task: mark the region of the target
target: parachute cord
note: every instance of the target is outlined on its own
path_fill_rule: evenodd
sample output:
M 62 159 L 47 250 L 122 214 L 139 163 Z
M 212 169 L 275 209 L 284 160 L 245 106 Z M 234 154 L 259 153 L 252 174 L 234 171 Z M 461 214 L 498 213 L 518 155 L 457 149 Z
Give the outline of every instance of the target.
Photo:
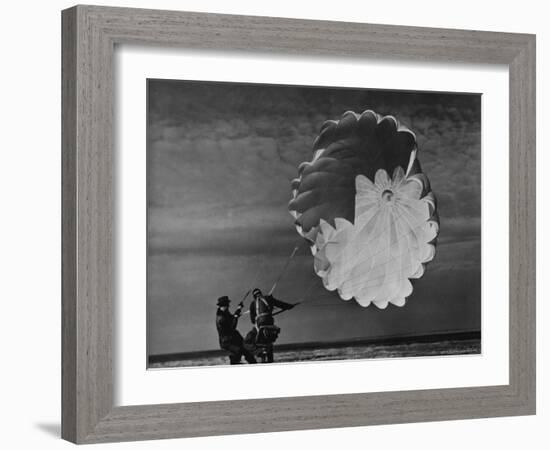
M 296 245 L 293 250 L 290 256 L 288 257 L 286 262 L 283 268 L 268 294 L 268 296 L 272 294 L 285 273 L 291 261 L 294 257 L 301 246 L 303 244 L 301 243 L 297 245 Z
M 260 277 L 260 275 L 264 268 L 265 264 L 261 259 L 260 257 L 256 265 L 256 269 L 254 278 L 251 284 L 250 285 L 250 290 L 249 292 L 255 288 Z M 274 243 L 271 243 L 268 254 L 269 253 L 270 254 L 274 247 Z
M 250 289 L 253 289 L 255 286 L 262 271 L 264 265 L 262 261 L 262 263 L 258 262 L 257 265 L 256 272 L 252 283 Z

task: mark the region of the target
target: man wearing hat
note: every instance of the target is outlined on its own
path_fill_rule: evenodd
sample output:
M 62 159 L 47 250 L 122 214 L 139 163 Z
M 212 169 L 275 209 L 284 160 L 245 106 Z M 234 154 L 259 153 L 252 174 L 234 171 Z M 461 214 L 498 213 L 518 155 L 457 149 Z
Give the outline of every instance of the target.
M 216 325 L 219 336 L 220 347 L 229 352 L 230 364 L 239 364 L 243 355 L 248 363 L 256 363 L 254 355 L 247 350 L 243 344 L 243 338 L 237 329 L 237 323 L 243 308 L 242 301 L 233 314 L 229 310 L 230 299 L 226 296 L 221 296 L 217 302 Z

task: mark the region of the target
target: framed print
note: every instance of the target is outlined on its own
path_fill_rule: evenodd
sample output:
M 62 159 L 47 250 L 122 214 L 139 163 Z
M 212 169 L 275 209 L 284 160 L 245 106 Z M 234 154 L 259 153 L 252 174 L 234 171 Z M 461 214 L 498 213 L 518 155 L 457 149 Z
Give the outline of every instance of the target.
M 267 362 L 295 362 L 481 353 L 481 292 L 481 95 L 356 89 L 148 79 L 148 173 L 147 186 L 148 360 L 152 368 Z M 416 135 L 393 116 L 381 116 L 373 110 L 360 111 L 368 104 L 377 109 L 396 111 L 396 117 L 418 125 Z M 307 141 L 322 116 L 339 118 L 328 122 L 313 146 Z M 366 174 L 364 199 L 351 169 L 353 164 Z M 448 227 L 440 248 L 436 245 L 441 209 Z M 212 319 L 213 307 L 205 305 L 204 298 L 218 299 L 216 333 Z M 386 148 L 402 153 L 403 161 L 395 162 Z M 416 198 L 410 198 L 399 190 L 420 189 Z M 194 269 L 199 273 L 192 280 L 180 276 Z M 424 135 L 442 135 L 434 146 Z M 461 172 L 458 188 L 449 172 Z M 206 282 L 215 276 L 227 292 L 220 292 L 220 284 Z M 438 207 L 432 186 L 440 186 Z M 415 184 L 401 183 L 405 177 Z M 185 157 L 196 153 L 193 162 Z M 364 217 L 359 208 L 364 203 Z
M 529 414 L 535 410 L 535 37 L 530 35 L 87 6 L 63 10 L 63 438 L 79 443 L 216 435 Z

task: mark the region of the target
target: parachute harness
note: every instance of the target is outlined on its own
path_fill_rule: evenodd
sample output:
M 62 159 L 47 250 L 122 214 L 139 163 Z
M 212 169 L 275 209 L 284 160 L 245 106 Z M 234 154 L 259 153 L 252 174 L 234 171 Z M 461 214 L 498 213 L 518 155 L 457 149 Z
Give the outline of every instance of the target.
M 268 312 L 258 313 L 260 304 L 259 305 L 260 300 L 266 307 L 267 308 L 269 308 L 269 305 L 267 301 L 261 296 L 260 296 L 255 299 L 256 318 L 255 316 L 255 327 L 258 332 L 260 331 L 260 327 L 258 323 L 258 322 L 261 317 L 270 315 L 270 313 Z

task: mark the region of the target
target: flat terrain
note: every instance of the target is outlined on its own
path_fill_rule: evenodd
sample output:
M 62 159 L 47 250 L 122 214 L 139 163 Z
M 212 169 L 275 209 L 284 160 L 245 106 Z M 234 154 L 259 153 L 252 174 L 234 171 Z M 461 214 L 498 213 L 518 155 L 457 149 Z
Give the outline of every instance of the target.
M 424 336 L 417 338 L 403 338 L 374 342 L 351 342 L 347 345 L 341 342 L 333 344 L 321 343 L 314 343 L 290 345 L 283 345 L 275 348 L 275 361 L 280 363 L 314 361 L 384 358 L 399 358 L 423 356 L 440 356 L 474 354 L 481 354 L 481 340 L 474 332 L 459 336 L 443 337 Z M 215 351 L 190 353 L 186 354 L 158 355 L 150 357 L 149 368 L 165 368 L 199 366 L 221 365 L 228 364 L 228 358 L 223 352 Z

